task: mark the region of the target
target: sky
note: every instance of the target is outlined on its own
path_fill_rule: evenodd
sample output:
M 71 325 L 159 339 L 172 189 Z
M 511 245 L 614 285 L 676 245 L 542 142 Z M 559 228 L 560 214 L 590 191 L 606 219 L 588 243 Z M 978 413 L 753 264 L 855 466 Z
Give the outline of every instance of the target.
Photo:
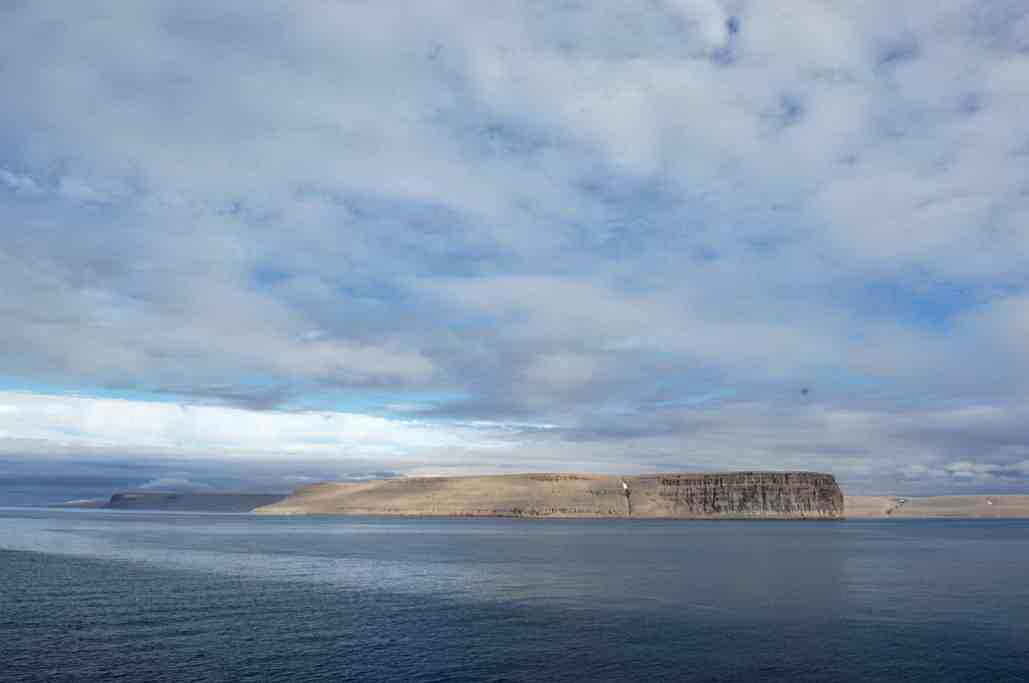
M 876 2 L 703 0 L 426 2 L 59 2 L 0 1 L 0 472 L 0 499 L 59 484 L 69 493 L 126 487 L 286 489 L 319 478 L 533 471 L 655 472 L 754 469 L 828 470 L 852 493 L 1029 492 L 1029 6 L 1021 0 Z

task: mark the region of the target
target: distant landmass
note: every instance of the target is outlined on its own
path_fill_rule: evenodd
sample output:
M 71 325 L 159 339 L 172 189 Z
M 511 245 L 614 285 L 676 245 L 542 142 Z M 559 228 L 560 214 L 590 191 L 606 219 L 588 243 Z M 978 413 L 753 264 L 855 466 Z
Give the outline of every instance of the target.
M 869 496 L 844 495 L 832 475 L 812 472 L 734 472 L 714 474 L 666 474 L 635 476 L 618 476 L 564 473 L 453 477 L 399 477 L 356 482 L 324 482 L 301 488 L 291 494 L 213 492 L 126 491 L 114 493 L 110 498 L 69 501 L 54 507 L 148 511 L 249 512 L 266 515 L 332 515 L 569 518 L 601 517 L 726 519 L 1029 518 L 1029 495 Z
M 522 474 L 485 476 L 396 478 L 353 483 L 321 483 L 301 488 L 285 499 L 254 510 L 259 514 L 298 515 L 311 514 L 415 516 L 500 516 L 541 518 L 545 517 L 720 518 L 838 519 L 844 516 L 844 497 L 833 475 L 812 472 L 736 472 L 712 474 L 664 474 L 637 476 L 619 476 L 580 474 Z
M 847 496 L 845 502 L 847 518 L 935 518 L 939 517 L 962 518 L 1020 518 L 1029 517 L 1029 495 L 959 495 L 955 496 L 928 496 L 912 497 L 890 496 Z
M 250 512 L 259 507 L 271 505 L 286 497 L 279 494 L 217 492 L 170 492 L 148 491 L 115 492 L 109 499 L 68 501 L 56 507 L 129 510 L 223 512 Z

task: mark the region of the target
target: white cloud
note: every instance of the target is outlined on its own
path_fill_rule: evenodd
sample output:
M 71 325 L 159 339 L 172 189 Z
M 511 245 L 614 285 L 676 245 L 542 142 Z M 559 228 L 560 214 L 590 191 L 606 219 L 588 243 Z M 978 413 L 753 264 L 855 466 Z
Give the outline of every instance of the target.
M 31 177 L 27 175 L 15 173 L 7 169 L 0 167 L 0 182 L 15 192 L 30 195 L 40 194 L 42 190 L 35 180 Z
M 139 486 L 140 489 L 163 490 L 173 490 L 194 491 L 200 489 L 208 489 L 212 487 L 203 482 L 198 482 L 182 477 L 167 476 L 154 479 L 148 481 Z
M 965 461 L 961 461 L 947 464 L 944 469 L 956 476 L 972 476 L 989 475 L 1002 469 L 999 465 L 984 463 L 980 463 Z
M 81 178 L 71 177 L 62 177 L 58 185 L 58 193 L 64 198 L 79 202 L 104 204 L 116 202 L 128 196 L 131 191 L 116 181 L 106 180 L 98 184 L 93 184 Z
M 664 463 L 686 448 L 703 464 L 775 465 L 791 457 L 751 439 L 857 454 L 818 463 L 856 473 L 936 479 L 946 463 L 1016 463 L 1027 440 L 1012 419 L 1028 401 L 1029 231 L 1026 9 L 1017 3 L 754 3 L 708 0 L 649 3 L 427 3 L 317 3 L 290 10 L 231 0 L 210 9 L 170 2 L 57 5 L 25 2 L 5 12 L 0 34 L 0 90 L 17 94 L 0 113 L 0 373 L 23 381 L 80 387 L 118 387 L 243 407 L 53 402 L 72 427 L 57 430 L 28 397 L 0 416 L 11 438 L 103 448 L 312 450 L 351 439 L 367 451 L 417 449 L 471 467 L 481 435 L 459 419 L 551 424 L 576 434 L 610 435 L 588 455 L 565 443 L 525 441 L 517 464 L 641 466 L 651 452 Z M 346 394 L 390 390 L 382 404 L 404 409 L 409 391 L 464 396 L 416 411 L 453 422 L 449 427 L 355 415 L 271 412 L 297 396 L 323 406 Z M 718 416 L 696 407 L 696 396 L 718 396 Z M 682 415 L 652 406 L 693 405 Z M 811 411 L 796 407 L 801 386 Z
M 338 412 L 294 412 L 256 411 L 225 407 L 12 392 L 0 392 L 1 399 L 18 408 L 17 412 L 0 413 L 0 426 L 16 451 L 18 443 L 56 444 L 86 449 L 107 448 L 118 453 L 177 453 L 211 457 L 240 455 L 279 458 L 306 456 L 344 460 L 374 456 L 402 461 L 445 449 L 509 449 L 500 425 L 444 425 L 408 420 L 393 420 L 375 416 Z

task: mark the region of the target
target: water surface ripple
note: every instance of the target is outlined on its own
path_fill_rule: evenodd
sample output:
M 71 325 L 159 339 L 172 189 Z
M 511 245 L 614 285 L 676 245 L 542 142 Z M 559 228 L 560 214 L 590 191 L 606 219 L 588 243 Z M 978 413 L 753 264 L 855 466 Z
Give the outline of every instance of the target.
M 717 522 L 594 520 L 268 518 L 246 515 L 0 510 L 0 681 L 253 681 L 276 680 L 374 681 L 789 680 L 793 681 L 954 680 L 1023 681 L 1029 673 L 1029 520 L 904 520 L 829 522 Z

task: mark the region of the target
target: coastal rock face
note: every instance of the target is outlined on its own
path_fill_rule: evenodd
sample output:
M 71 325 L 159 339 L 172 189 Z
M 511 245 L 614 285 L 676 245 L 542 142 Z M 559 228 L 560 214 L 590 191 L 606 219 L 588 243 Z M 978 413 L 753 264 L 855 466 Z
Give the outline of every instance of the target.
M 832 475 L 808 472 L 738 472 L 713 474 L 666 474 L 625 477 L 575 474 L 529 474 L 489 476 L 400 478 L 357 483 L 325 483 L 304 487 L 282 501 L 255 510 L 262 514 L 336 514 L 345 515 L 579 517 L 697 518 L 841 518 L 844 514 L 844 496 Z
M 842 517 L 844 510 L 843 494 L 832 475 L 806 472 L 742 472 L 729 474 L 663 475 L 657 477 L 656 497 L 666 505 L 655 505 L 656 510 L 666 509 L 670 506 L 674 516 L 723 516 Z M 653 487 L 653 479 L 644 481 Z

